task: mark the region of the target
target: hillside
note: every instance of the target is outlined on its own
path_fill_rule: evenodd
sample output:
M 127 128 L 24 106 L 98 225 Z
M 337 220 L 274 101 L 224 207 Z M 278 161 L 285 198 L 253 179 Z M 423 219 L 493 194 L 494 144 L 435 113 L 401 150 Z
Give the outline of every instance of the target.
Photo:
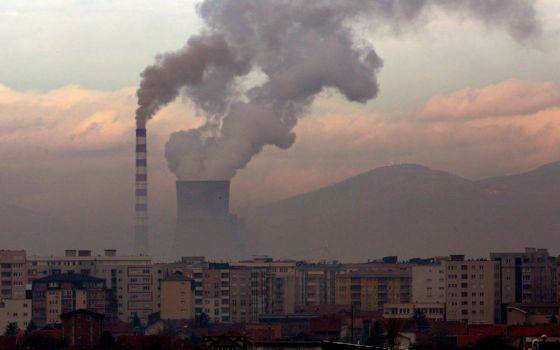
M 348 260 L 375 258 L 385 255 L 399 255 L 404 257 L 425 256 L 454 253 L 464 253 L 482 257 L 492 250 L 504 250 L 521 249 L 525 246 L 557 247 L 556 236 L 560 229 L 560 196 L 556 195 L 560 190 L 560 163 L 553 163 L 527 173 L 478 181 L 472 181 L 447 173 L 412 164 L 383 167 L 364 173 L 323 189 L 257 208 L 247 210 L 241 214 L 245 219 L 245 236 L 252 253 L 266 253 L 275 256 L 314 259 L 334 258 Z

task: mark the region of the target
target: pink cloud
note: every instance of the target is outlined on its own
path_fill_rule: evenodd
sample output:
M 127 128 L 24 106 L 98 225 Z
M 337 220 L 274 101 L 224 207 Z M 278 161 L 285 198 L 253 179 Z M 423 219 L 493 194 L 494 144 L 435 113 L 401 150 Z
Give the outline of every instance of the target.
M 458 91 L 448 96 L 434 96 L 420 112 L 421 116 L 427 119 L 472 119 L 494 117 L 502 117 L 528 114 L 546 109 L 560 106 L 560 86 L 550 82 L 540 82 L 516 80 L 510 80 L 477 89 L 466 89 Z

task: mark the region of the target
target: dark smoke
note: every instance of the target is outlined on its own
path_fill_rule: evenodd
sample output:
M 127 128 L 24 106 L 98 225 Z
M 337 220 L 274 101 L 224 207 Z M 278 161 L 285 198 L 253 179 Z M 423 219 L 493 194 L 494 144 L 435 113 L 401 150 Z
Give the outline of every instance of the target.
M 138 94 L 137 124 L 141 127 L 161 108 L 182 94 L 190 98 L 207 117 L 207 122 L 199 128 L 173 133 L 166 145 L 166 155 L 170 169 L 181 179 L 229 179 L 266 145 L 288 148 L 296 141 L 293 130 L 298 120 L 311 105 L 316 95 L 327 88 L 335 88 L 350 101 L 365 103 L 378 94 L 377 73 L 382 66 L 382 61 L 370 45 L 356 36 L 353 30 L 353 23 L 367 23 L 373 27 L 388 26 L 398 31 L 422 24 L 432 8 L 439 8 L 478 19 L 488 26 L 505 27 L 516 40 L 523 42 L 538 34 L 540 28 L 531 0 L 316 0 L 312 1 L 282 0 L 206 0 L 197 8 L 206 25 L 203 33 L 190 39 L 184 49 L 159 56 L 155 64 L 146 68 Z M 249 88 L 243 88 L 247 82 L 262 81 Z M 257 79 L 251 72 L 256 72 L 265 79 Z

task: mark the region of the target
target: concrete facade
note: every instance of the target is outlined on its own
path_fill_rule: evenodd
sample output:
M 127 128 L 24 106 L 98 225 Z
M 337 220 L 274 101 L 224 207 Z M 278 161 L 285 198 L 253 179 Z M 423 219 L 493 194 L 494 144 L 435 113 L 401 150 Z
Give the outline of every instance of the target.
M 382 309 L 385 303 L 410 303 L 411 299 L 412 270 L 410 265 L 402 264 L 370 263 L 366 264 L 348 264 L 343 268 L 347 271 L 336 276 L 336 292 L 335 296 L 336 304 L 351 304 L 363 311 L 368 311 Z
M 160 317 L 164 320 L 186 320 L 194 318 L 194 295 L 191 280 L 183 275 L 176 274 L 165 278 L 161 282 Z
M 26 252 L 23 250 L 0 250 L 0 299 L 25 299 L 26 295 L 27 272 L 26 257 Z
M 0 301 L 0 330 L 4 330 L 9 323 L 16 323 L 19 329 L 25 330 L 29 324 L 31 320 L 32 313 L 31 304 L 32 304 L 31 300 L 21 299 L 6 299 Z
M 421 265 L 412 267 L 412 303 L 445 303 L 446 285 L 445 279 L 446 277 L 444 265 Z
M 470 324 L 491 324 L 500 322 L 501 299 L 500 286 L 500 262 L 484 260 L 465 260 L 463 256 L 452 256 L 452 258 L 444 263 L 446 274 L 446 319 L 449 321 L 457 321 L 466 322 Z
M 525 252 L 513 253 L 491 253 L 489 259 L 500 262 L 501 274 L 501 287 L 502 293 L 501 302 L 504 304 L 524 304 L 547 303 L 553 303 L 557 301 L 557 265 L 556 258 L 549 256 L 547 249 L 526 248 Z

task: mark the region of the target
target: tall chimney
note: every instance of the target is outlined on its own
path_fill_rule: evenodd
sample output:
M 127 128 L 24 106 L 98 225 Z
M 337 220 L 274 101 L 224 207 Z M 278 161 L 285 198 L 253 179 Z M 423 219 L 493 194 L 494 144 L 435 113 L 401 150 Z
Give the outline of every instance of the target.
M 135 252 L 138 254 L 144 255 L 148 254 L 148 200 L 147 175 L 147 134 L 145 128 L 138 128 L 136 131 L 136 164 L 135 187 L 136 204 L 135 205 Z

